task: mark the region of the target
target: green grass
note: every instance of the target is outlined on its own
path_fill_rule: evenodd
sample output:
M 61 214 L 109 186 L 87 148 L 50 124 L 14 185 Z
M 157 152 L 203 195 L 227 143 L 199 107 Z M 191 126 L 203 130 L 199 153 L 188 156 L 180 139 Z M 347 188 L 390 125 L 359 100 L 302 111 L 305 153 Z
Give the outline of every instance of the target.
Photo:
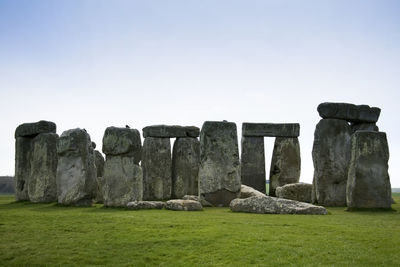
M 168 266 L 204 266 L 291 265 L 302 266 L 307 265 L 352 266 L 398 266 L 400 262 L 400 215 L 399 211 L 385 212 L 346 212 L 344 208 L 329 208 L 329 215 L 323 216 L 291 215 L 266 215 L 234 213 L 227 208 L 207 208 L 202 212 L 177 212 L 165 210 L 153 210 L 131 211 L 120 209 L 107 209 L 97 205 L 89 208 L 67 207 L 50 204 L 15 203 L 12 196 L 4 196 L 0 197 L 0 266 L 23 265 L 114 265 L 151 266 L 155 265 Z M 400 211 L 400 204 L 394 204 L 393 208 Z M 400 196 L 395 196 L 396 203 L 400 203 Z

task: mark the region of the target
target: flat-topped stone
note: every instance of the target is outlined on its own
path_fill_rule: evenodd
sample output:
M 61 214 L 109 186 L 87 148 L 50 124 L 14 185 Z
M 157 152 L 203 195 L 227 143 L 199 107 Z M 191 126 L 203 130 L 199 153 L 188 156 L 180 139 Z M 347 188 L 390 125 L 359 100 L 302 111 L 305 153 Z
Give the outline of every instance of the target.
M 256 196 L 265 196 L 265 194 L 249 186 L 243 185 L 242 183 L 240 193 L 240 198 L 246 198 Z
M 287 184 L 283 186 L 279 187 L 276 188 L 276 196 L 279 198 L 289 199 L 308 203 L 311 203 L 312 189 L 312 184 L 302 183 L 293 183 L 291 184 Z
M 155 125 L 151 126 L 148 126 L 144 128 L 143 129 L 143 138 L 150 137 L 172 138 L 185 137 L 198 137 L 200 132 L 200 128 L 193 126 L 185 126 L 171 125 L 173 126 L 165 125 Z
M 28 123 L 26 123 L 22 124 L 17 127 L 15 133 L 15 138 L 20 137 L 29 137 L 29 136 L 33 137 L 41 133 L 56 133 L 56 124 L 52 122 L 42 120 L 38 122 Z
M 336 103 L 326 102 L 320 104 L 317 109 L 320 116 L 325 119 L 342 119 L 351 122 L 365 122 L 374 123 L 378 121 L 380 114 L 381 110 L 377 107 L 371 107 L 367 105 L 357 105 L 346 103 Z
M 193 200 L 188 200 L 176 199 L 166 201 L 165 208 L 169 210 L 182 211 L 201 211 L 204 209 L 203 208 L 200 202 Z
M 249 137 L 298 137 L 300 133 L 300 125 L 297 123 L 248 123 L 246 122 L 242 124 L 242 136 Z
M 152 209 L 163 209 L 165 206 L 165 202 L 159 201 L 135 201 L 127 203 L 127 209 L 133 210 Z

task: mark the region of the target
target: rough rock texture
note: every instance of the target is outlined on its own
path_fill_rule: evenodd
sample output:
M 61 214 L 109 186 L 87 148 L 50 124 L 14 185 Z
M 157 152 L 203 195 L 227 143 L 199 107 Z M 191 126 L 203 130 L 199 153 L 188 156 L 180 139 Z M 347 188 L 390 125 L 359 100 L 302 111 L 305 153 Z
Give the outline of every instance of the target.
M 169 210 L 182 211 L 201 211 L 204 209 L 203 208 L 200 202 L 192 200 L 173 199 L 166 202 L 165 207 L 165 208 Z
M 292 183 L 297 183 L 300 177 L 301 163 L 300 150 L 300 146 L 297 138 L 291 138 L 277 137 L 275 140 L 274 148 L 271 162 L 269 182 L 269 196 L 275 196 L 275 191 L 277 187 Z
M 139 165 L 135 164 L 133 157 L 107 156 L 104 168 L 104 179 L 103 192 L 104 206 L 109 207 L 125 207 L 129 202 L 142 200 L 143 186 L 143 176 L 142 169 Z
M 185 195 L 198 195 L 198 173 L 200 161 L 200 146 L 199 141 L 195 138 L 177 138 L 174 143 L 172 157 L 172 198 L 181 198 Z
M 242 123 L 242 136 L 253 137 L 298 137 L 300 130 L 300 125 L 297 123 L 280 124 L 268 123 Z
M 239 196 L 241 183 L 240 170 L 236 124 L 231 122 L 217 122 L 205 121 L 202 127 L 200 137 L 200 157 L 199 180 L 199 193 L 209 202 L 215 206 L 228 206 L 231 200 Z
M 344 120 L 328 119 L 323 119 L 317 124 L 314 136 L 314 141 L 312 154 L 314 166 L 313 191 L 314 190 L 312 202 L 325 206 L 346 206 L 346 188 L 348 168 L 350 160 L 350 151 L 351 129 L 348 123 Z
M 143 200 L 163 200 L 170 199 L 171 195 L 172 179 L 172 173 L 171 147 L 169 138 L 160 138 L 148 137 L 144 139 L 143 150 L 143 158 L 142 162 L 143 174 Z
M 26 123 L 19 125 L 16 129 L 15 134 L 15 138 L 20 137 L 34 137 L 39 134 L 42 133 L 56 133 L 56 124 L 52 122 L 42 120 L 42 121 L 31 123 Z
M 307 203 L 291 200 L 265 196 L 261 197 L 251 197 L 243 199 L 234 199 L 230 204 L 230 209 L 235 212 L 259 213 L 260 214 L 300 214 L 323 215 L 327 215 L 327 210 L 321 206 L 317 206 Z
M 353 133 L 360 130 L 376 131 L 380 131 L 379 130 L 378 126 L 374 123 L 352 123 L 350 124 L 352 132 Z
M 28 182 L 28 192 L 29 200 L 36 203 L 45 202 L 53 202 L 57 201 L 57 194 L 56 177 L 58 157 L 57 154 L 57 145 L 58 135 L 54 133 L 43 133 L 36 136 L 32 141 L 30 160 L 30 174 Z
M 95 189 L 94 196 L 94 201 L 97 203 L 104 203 L 104 190 L 105 180 L 104 176 L 99 177 L 98 175 L 96 178 L 95 185 L 94 191 Z
M 265 194 L 261 192 L 256 190 L 253 188 L 242 184 L 241 187 L 240 194 L 240 198 L 246 198 L 256 196 L 265 196 Z
M 121 156 L 134 157 L 135 164 L 139 164 L 141 160 L 142 156 L 142 150 L 141 139 L 139 131 L 135 129 L 114 127 L 108 127 L 105 131 L 103 138 L 103 145 L 102 150 L 104 154 L 113 156 L 117 155 Z
M 69 130 L 63 132 L 58 141 L 57 146 L 58 159 L 57 172 L 57 190 L 58 202 L 65 205 L 72 205 L 83 206 L 92 204 L 93 188 L 95 186 L 96 172 L 96 167 L 94 161 L 94 157 L 93 146 L 92 148 L 90 137 L 85 130 L 77 128 Z
M 300 183 L 295 183 L 291 184 L 288 184 L 281 187 L 277 187 L 276 190 L 276 196 L 279 198 L 289 199 L 298 201 L 302 202 L 311 203 L 312 197 L 312 184 Z
M 267 192 L 266 191 L 266 177 L 265 164 L 264 141 L 264 137 L 242 137 L 241 142 L 241 183 L 249 186 L 263 193 Z
M 95 150 L 94 153 L 95 153 L 94 158 L 95 156 L 95 162 L 97 174 L 97 177 L 102 177 L 104 174 L 104 168 L 105 160 L 103 156 L 99 151 Z
M 103 203 L 103 193 L 104 177 L 103 179 L 104 173 L 104 168 L 105 160 L 103 156 L 99 151 L 95 150 L 94 152 L 94 156 L 97 174 L 96 177 L 94 192 L 94 198 L 97 203 Z M 92 147 L 95 148 L 95 146 L 93 146 L 93 141 L 92 143 Z
M 186 137 L 198 137 L 199 135 L 199 128 L 194 126 L 179 126 L 175 125 L 171 126 L 165 125 L 155 125 L 153 126 L 148 126 L 142 129 L 144 138 L 151 137 L 171 138 Z
M 134 202 L 129 202 L 126 207 L 127 207 L 127 209 L 133 210 L 152 209 L 163 209 L 165 206 L 165 202 L 157 201 L 132 201 Z
M 21 137 L 16 137 L 15 150 L 15 179 L 14 177 L 15 185 L 15 195 L 16 201 L 24 201 L 29 200 L 28 193 L 28 187 L 30 172 L 30 165 L 31 143 L 31 138 Z
M 367 105 L 357 105 L 345 103 L 334 103 L 326 102 L 319 105 L 317 109 L 321 117 L 325 119 L 340 119 L 345 120 L 351 122 L 361 122 L 374 123 L 378 121 L 380 114 L 381 110 L 376 107 L 371 107 Z
M 351 158 L 348 175 L 347 186 L 347 206 L 350 208 L 391 208 L 391 186 L 388 171 L 389 149 L 385 132 L 363 131 L 359 131 L 352 135 L 351 146 Z
M 200 197 L 196 195 L 186 195 L 181 198 L 184 200 L 192 200 L 197 201 L 201 203 L 203 207 L 212 207 L 214 206 L 203 198 L 205 197 Z

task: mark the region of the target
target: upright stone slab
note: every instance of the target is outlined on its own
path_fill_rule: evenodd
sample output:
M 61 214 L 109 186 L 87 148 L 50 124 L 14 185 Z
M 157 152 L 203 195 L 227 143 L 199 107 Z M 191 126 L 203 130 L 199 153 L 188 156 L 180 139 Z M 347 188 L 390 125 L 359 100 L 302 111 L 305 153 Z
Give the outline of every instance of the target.
M 392 199 L 391 196 L 391 186 L 388 171 L 389 149 L 385 132 L 363 131 L 358 131 L 352 135 L 351 146 L 351 158 L 348 175 L 346 199 L 348 208 L 390 208 Z
M 29 200 L 36 203 L 45 202 L 53 202 L 57 201 L 57 196 L 56 175 L 58 159 L 57 152 L 57 145 L 58 135 L 54 133 L 41 133 L 32 140 L 32 150 L 30 159 L 31 161 L 30 166 L 30 175 L 28 183 L 28 192 Z
M 200 161 L 200 146 L 199 142 L 197 138 L 183 137 L 185 138 L 177 138 L 174 143 L 172 157 L 172 198 L 180 199 L 186 195 L 198 195 L 198 173 Z
M 85 130 L 77 128 L 69 130 L 63 132 L 58 141 L 57 148 L 58 157 L 57 176 L 57 181 L 58 203 L 66 205 L 86 206 L 92 204 L 93 192 L 93 188 L 95 185 L 96 173 L 96 169 L 94 161 L 94 153 L 89 134 Z
M 350 122 L 359 123 L 376 123 L 379 118 L 381 110 L 376 107 L 371 107 L 367 105 L 357 105 L 346 103 L 336 103 L 326 102 L 319 105 L 317 109 L 321 117 L 325 119 L 338 119 L 345 120 Z
M 172 176 L 171 170 L 172 166 L 170 138 L 162 138 L 148 137 L 144 139 L 143 150 L 143 158 L 142 162 L 143 174 L 143 200 L 166 200 L 171 198 Z
M 94 198 L 97 203 L 103 203 L 103 195 L 104 175 L 104 168 L 105 160 L 103 156 L 99 151 L 96 150 L 94 151 L 95 155 L 94 154 L 96 169 L 97 172 L 95 186 Z
M 264 137 L 242 137 L 241 142 L 241 183 L 245 185 L 249 186 L 265 194 L 266 192 L 266 177 L 265 164 L 264 141 Z
M 314 166 L 313 191 L 313 202 L 325 206 L 346 206 L 346 188 L 348 168 L 350 157 L 351 128 L 347 122 L 343 120 L 331 119 L 322 119 L 317 125 L 315 130 L 312 154 Z
M 24 201 L 29 200 L 28 191 L 28 186 L 30 174 L 30 165 L 31 143 L 31 139 L 26 137 L 16 137 L 15 152 L 15 175 L 14 179 L 15 183 L 15 195 L 16 201 Z
M 220 122 L 206 121 L 202 127 L 200 135 L 200 157 L 199 180 L 199 194 L 209 202 L 215 206 L 228 206 L 231 200 L 238 197 L 240 193 L 241 180 L 240 175 L 240 166 L 238 148 L 237 131 L 236 124 L 231 122 Z
M 288 184 L 295 183 L 299 182 L 301 166 L 300 147 L 299 142 L 297 137 L 295 138 L 277 137 L 275 141 L 273 153 L 270 170 L 269 185 L 269 196 L 275 196 L 275 192 L 276 188 Z

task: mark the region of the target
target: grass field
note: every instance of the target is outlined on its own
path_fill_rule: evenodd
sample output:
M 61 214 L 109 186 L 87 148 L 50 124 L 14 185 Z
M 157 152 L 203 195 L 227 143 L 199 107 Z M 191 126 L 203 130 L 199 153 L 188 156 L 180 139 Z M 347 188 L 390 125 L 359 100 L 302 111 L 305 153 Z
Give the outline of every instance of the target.
M 13 197 L 2 195 L 0 199 L 0 266 L 25 265 L 115 265 L 150 266 L 154 265 L 169 266 L 200 266 L 294 265 L 377 266 L 400 266 L 400 212 L 346 212 L 344 208 L 329 208 L 329 215 L 323 216 L 291 215 L 265 215 L 234 213 L 227 208 L 207 208 L 201 212 L 178 212 L 163 210 L 128 211 L 123 209 L 109 209 L 98 206 L 84 208 L 59 206 L 55 204 L 32 204 L 27 202 L 15 203 Z M 400 194 L 395 194 L 396 203 L 400 203 Z M 394 204 L 393 208 L 400 211 L 400 204 Z

